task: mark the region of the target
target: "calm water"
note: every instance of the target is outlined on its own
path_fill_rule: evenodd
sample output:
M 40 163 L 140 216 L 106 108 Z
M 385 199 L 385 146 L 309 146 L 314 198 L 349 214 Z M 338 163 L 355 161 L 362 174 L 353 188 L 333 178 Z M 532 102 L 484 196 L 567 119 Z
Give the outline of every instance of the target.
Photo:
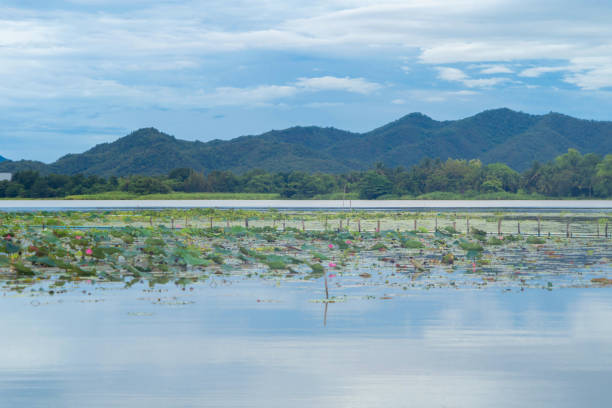
M 324 297 L 321 281 L 302 282 L 215 279 L 189 287 L 157 286 L 154 291 L 141 284 L 126 290 L 119 284 L 69 286 L 67 293 L 53 296 L 40 292 L 0 293 L 0 406 L 128 407 L 330 407 L 543 407 L 612 407 L 612 295 L 611 289 L 517 290 L 411 290 L 389 293 L 389 287 L 344 287 L 339 279 L 331 281 L 331 295 L 348 295 L 347 301 L 325 305 L 312 301 Z
M 350 208 L 361 209 L 554 209 L 612 209 L 612 200 L 0 200 L 0 210 L 8 211 L 92 209 L 180 208 L 205 208 L 209 207 L 226 208 L 252 208 L 256 209 L 267 208 L 292 209 L 346 209 Z

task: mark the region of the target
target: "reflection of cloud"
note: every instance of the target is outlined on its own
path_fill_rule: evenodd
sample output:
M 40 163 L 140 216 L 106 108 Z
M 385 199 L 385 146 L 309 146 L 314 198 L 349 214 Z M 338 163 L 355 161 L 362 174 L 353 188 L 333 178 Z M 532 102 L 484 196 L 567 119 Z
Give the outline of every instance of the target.
M 70 302 L 34 308 L 21 299 L 3 298 L 0 307 L 11 309 L 11 319 L 0 319 L 0 379 L 19 373 L 27 388 L 29 379 L 43 382 L 37 385 L 60 387 L 59 398 L 69 398 L 71 405 L 87 405 L 94 393 L 107 405 L 122 405 L 129 394 L 133 403 L 146 402 L 148 406 L 161 406 L 173 397 L 183 405 L 268 406 L 282 405 L 360 407 L 380 406 L 459 407 L 522 406 L 573 406 L 592 385 L 584 375 L 586 369 L 605 377 L 610 371 L 612 357 L 607 351 L 612 345 L 612 302 L 603 292 L 503 294 L 491 291 L 443 293 L 414 293 L 407 299 L 388 302 L 358 300 L 333 305 L 331 327 L 302 328 L 297 321 L 321 320 L 321 305 L 306 302 L 313 284 L 276 288 L 270 284 L 202 291 L 195 298 L 196 304 L 186 307 L 166 308 L 132 300 L 136 292 L 109 293 L 106 303 L 84 305 Z M 394 313 L 389 326 L 381 326 L 372 318 Z M 134 317 L 126 313 L 133 309 L 152 311 L 154 316 Z M 280 303 L 257 304 L 256 298 L 275 299 Z M 347 329 L 333 328 L 342 318 Z M 68 405 L 64 399 L 55 405 Z

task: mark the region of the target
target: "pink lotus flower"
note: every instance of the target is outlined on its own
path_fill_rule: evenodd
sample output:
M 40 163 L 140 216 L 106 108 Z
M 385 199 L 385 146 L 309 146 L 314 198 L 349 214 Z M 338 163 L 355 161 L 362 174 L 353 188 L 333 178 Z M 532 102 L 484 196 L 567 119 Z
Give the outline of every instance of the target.
M 332 248 L 333 250 L 334 246 L 333 244 L 329 244 L 328 246 L 331 250 Z
M 74 239 L 78 240 L 82 239 L 82 236 L 78 235 L 74 237 L 76 238 Z
M 337 266 L 336 263 L 332 262 L 330 262 L 329 265 L 329 267 L 333 268 Z
M 86 253 L 87 255 L 91 255 L 93 252 L 91 248 L 87 248 L 89 249 L 86 249 Z
M 329 274 L 329 278 L 335 278 L 336 276 L 336 274 Z
M 350 240 L 346 240 L 345 243 L 350 245 L 351 243 L 352 245 L 352 241 Z

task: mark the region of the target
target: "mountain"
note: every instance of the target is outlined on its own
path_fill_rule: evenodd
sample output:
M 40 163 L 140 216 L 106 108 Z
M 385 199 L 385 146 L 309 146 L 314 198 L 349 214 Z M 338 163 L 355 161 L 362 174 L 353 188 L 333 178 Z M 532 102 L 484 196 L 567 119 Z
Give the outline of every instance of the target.
M 0 163 L 6 161 L 7 159 L 2 156 L 0 156 Z
M 21 169 L 33 169 L 45 173 L 116 175 L 139 174 L 164 174 L 175 168 L 188 167 L 201 171 L 224 170 L 242 172 L 257 168 L 273 171 L 345 172 L 370 168 L 377 161 L 389 166 L 408 166 L 418 163 L 423 157 L 440 158 L 480 158 L 484 163 L 503 162 L 518 170 L 526 169 L 535 160 L 544 162 L 566 152 L 568 148 L 576 148 L 583 153 L 612 154 L 612 122 L 582 120 L 556 113 L 532 115 L 503 108 L 483 112 L 465 119 L 450 121 L 438 121 L 419 113 L 412 113 L 379 128 L 363 133 L 354 133 L 333 128 L 299 127 L 272 131 L 256 136 L 243 136 L 228 141 L 216 140 L 206 142 L 181 140 L 152 128 L 140 129 L 111 143 L 100 144 L 81 154 L 67 154 L 51 165 L 30 161 L 0 163 L 0 171 L 15 171 Z

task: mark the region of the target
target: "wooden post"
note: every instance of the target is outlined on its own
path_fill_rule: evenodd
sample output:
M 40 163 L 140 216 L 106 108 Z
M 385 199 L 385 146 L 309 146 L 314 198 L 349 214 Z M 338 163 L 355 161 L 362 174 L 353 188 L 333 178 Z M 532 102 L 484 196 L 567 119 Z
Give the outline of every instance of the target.
M 328 218 L 326 215 L 325 219 L 324 228 L 326 232 L 328 228 Z
M 437 231 L 438 229 L 438 220 L 436 215 L 435 220 L 435 227 L 434 231 Z
M 498 236 L 501 236 L 501 229 L 502 219 L 500 219 L 502 218 L 498 219 Z
M 456 231 L 456 221 L 453 221 L 453 230 Z
M 283 219 L 283 231 L 287 230 L 286 229 L 286 219 Z
M 596 222 L 597 226 L 597 237 L 601 236 L 600 235 L 600 229 L 599 222 Z
M 305 231 L 305 222 L 303 218 L 302 221 L 302 230 Z
M 330 298 L 329 297 L 328 285 L 327 278 L 327 271 L 324 271 L 324 281 L 325 287 L 326 299 Z
M 520 220 L 517 220 L 517 232 L 520 236 L 521 233 L 520 226 Z
M 213 218 L 211 217 L 209 217 L 209 227 L 212 231 L 213 225 Z
M 380 233 L 380 220 L 377 220 L 377 225 L 376 232 L 379 233 Z
M 566 237 L 569 238 L 570 236 L 570 222 L 568 221 L 566 225 Z
M 417 220 L 415 215 L 414 224 L 414 229 L 413 229 L 416 233 L 417 229 Z
M 226 227 L 229 228 L 230 226 L 230 224 L 229 219 L 226 219 Z
M 339 222 L 339 231 L 342 231 L 343 225 L 342 219 L 340 219 Z
M 152 217 L 151 215 L 149 220 L 150 226 L 152 226 Z
M 466 216 L 466 235 L 469 235 L 470 227 L 469 220 L 469 216 Z
M 171 221 L 171 229 L 174 229 L 174 218 L 172 218 Z
M 538 219 L 538 238 L 541 234 L 541 220 L 539 216 Z
M 248 229 L 249 227 L 249 225 L 248 218 L 245 218 L 245 228 Z
M 357 220 L 358 227 L 358 231 L 359 233 L 361 232 L 361 228 L 360 219 Z
M 605 227 L 605 238 L 608 238 L 608 222 L 606 222 Z

